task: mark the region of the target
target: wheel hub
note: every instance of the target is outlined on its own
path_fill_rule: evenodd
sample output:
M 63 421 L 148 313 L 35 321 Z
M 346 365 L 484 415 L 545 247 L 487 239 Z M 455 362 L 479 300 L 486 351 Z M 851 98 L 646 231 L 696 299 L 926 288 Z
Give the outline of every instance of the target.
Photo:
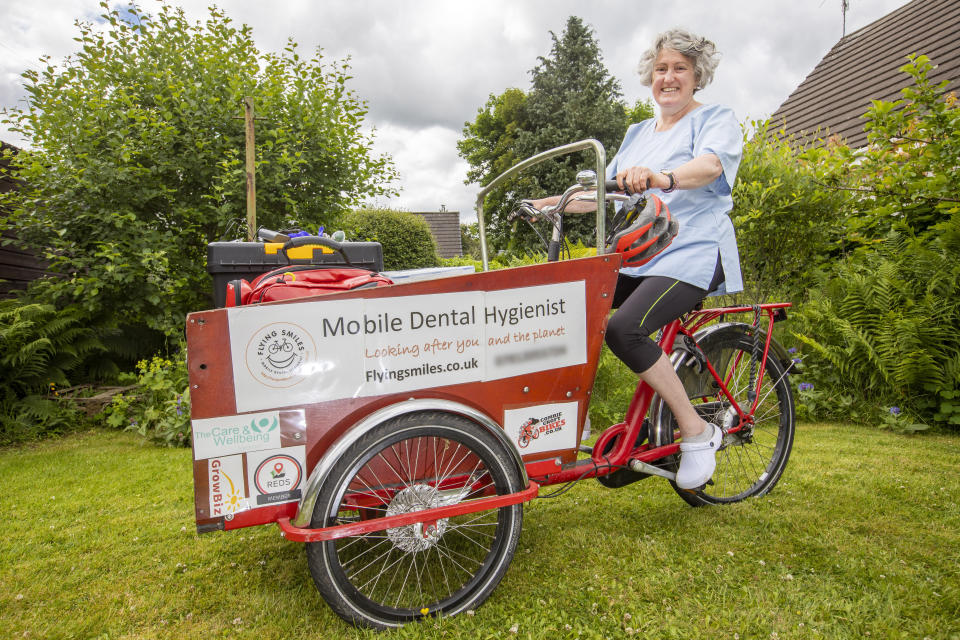
M 448 527 L 448 518 L 438 520 L 416 523 L 386 530 L 388 538 L 397 549 L 406 552 L 420 552 L 435 546 Z M 423 484 L 415 484 L 402 490 L 395 495 L 388 506 L 386 515 L 391 516 L 443 506 L 448 503 L 434 486 Z
M 752 435 L 753 427 L 751 423 L 747 422 L 742 424 L 739 430 L 732 434 L 728 432 L 740 424 L 740 417 L 734 406 L 729 406 L 726 411 L 723 418 L 722 428 L 724 433 L 723 446 L 737 445 L 741 445 L 752 442 Z

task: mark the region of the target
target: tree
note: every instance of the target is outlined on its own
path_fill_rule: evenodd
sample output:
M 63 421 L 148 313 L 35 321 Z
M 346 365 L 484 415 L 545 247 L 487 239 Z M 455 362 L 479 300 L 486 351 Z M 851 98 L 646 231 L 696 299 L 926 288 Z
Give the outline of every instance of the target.
M 914 84 L 902 89 L 903 98 L 893 101 L 875 101 L 865 115 L 868 145 L 861 149 L 852 149 L 834 141 L 829 146 L 811 149 L 805 155 L 823 186 L 847 193 L 844 235 L 849 243 L 868 247 L 884 236 L 895 226 L 904 224 L 915 233 L 923 234 L 934 225 L 960 210 L 960 183 L 958 179 L 957 160 L 960 155 L 960 110 L 955 93 L 946 94 L 947 80 L 936 85 L 927 77 L 934 67 L 926 55 L 912 56 L 900 70 L 913 78 Z
M 80 51 L 62 64 L 23 73 L 29 106 L 4 112 L 6 122 L 32 142 L 33 150 L 21 152 L 12 163 L 25 188 L 3 196 L 9 213 L 0 227 L 15 228 L 25 243 L 52 259 L 51 268 L 64 276 L 37 284 L 31 294 L 43 302 L 83 307 L 95 325 L 148 327 L 159 332 L 179 332 L 185 312 L 209 306 L 211 284 L 205 270 L 206 244 L 211 241 L 243 235 L 245 214 L 243 96 L 253 96 L 260 119 L 257 123 L 257 180 L 258 222 L 271 228 L 315 226 L 366 197 L 389 193 L 395 173 L 389 159 L 371 154 L 372 137 L 361 132 L 366 106 L 347 86 L 349 67 L 346 61 L 327 62 L 320 51 L 306 60 L 291 40 L 279 55 L 256 50 L 250 26 L 236 26 L 221 12 L 212 8 L 205 23 L 189 23 L 181 10 L 163 6 L 154 17 L 132 7 L 113 11 L 104 1 L 103 28 L 79 21 Z
M 552 46 L 549 57 L 538 57 L 538 63 L 531 71 L 532 81 L 529 93 L 510 88 L 499 96 L 491 95 L 473 123 L 465 123 L 462 139 L 458 143 L 460 154 L 472 165 L 467 180 L 487 184 L 516 162 L 551 148 L 587 138 L 598 138 L 611 156 L 619 144 L 628 124 L 627 110 L 621 99 L 621 84 L 607 72 L 592 31 L 579 17 L 570 16 L 560 37 L 551 32 Z M 591 152 L 571 154 L 537 166 L 489 196 L 484 211 L 491 229 L 491 238 L 496 248 L 521 250 L 539 245 L 532 231 L 507 218 L 520 199 L 558 193 L 572 184 L 577 170 L 594 166 Z M 582 216 L 569 220 L 569 235 L 572 241 L 582 240 L 590 243 L 595 236 L 592 217 Z M 630 115 L 641 114 L 636 104 Z

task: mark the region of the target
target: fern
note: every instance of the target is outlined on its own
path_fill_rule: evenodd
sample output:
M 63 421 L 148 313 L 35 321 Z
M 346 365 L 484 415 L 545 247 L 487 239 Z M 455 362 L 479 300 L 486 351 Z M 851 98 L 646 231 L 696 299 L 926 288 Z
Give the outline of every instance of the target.
M 919 238 L 896 226 L 880 244 L 836 263 L 819 275 L 809 298 L 794 316 L 799 322 L 793 334 L 807 349 L 808 378 L 818 376 L 838 387 L 837 392 L 848 393 L 878 407 L 907 407 L 926 421 L 943 422 L 954 417 L 941 407 L 951 407 L 952 394 L 960 388 L 960 268 L 955 257 L 960 246 L 960 214 L 955 213 Z
M 0 444 L 6 444 L 72 428 L 83 423 L 82 415 L 68 402 L 45 395 L 50 389 L 69 385 L 71 377 L 79 371 L 88 357 L 104 351 L 104 346 L 82 311 L 75 308 L 57 310 L 51 306 L 11 299 L 0 301 L 0 392 Z

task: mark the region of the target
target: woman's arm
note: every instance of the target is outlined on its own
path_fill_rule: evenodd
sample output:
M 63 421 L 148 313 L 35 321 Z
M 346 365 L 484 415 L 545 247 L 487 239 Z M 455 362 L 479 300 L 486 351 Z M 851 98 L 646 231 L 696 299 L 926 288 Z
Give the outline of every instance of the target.
M 572 214 L 596 212 L 597 207 L 596 203 L 586 200 L 579 200 L 572 198 L 568 202 L 564 212 Z M 541 210 L 546 206 L 559 204 L 561 196 L 557 195 L 529 201 L 536 209 Z M 587 191 L 583 194 L 594 194 L 594 191 Z
M 718 157 L 711 152 L 697 157 L 677 167 L 662 167 L 663 170 L 672 171 L 674 178 L 674 185 L 676 189 L 694 189 L 710 184 L 722 174 L 723 168 Z M 619 186 L 628 188 L 630 192 L 641 192 L 649 188 L 657 188 L 666 191 L 670 186 L 670 178 L 659 169 L 655 170 L 641 166 L 633 166 L 617 173 L 616 178 Z M 646 185 L 649 179 L 649 187 Z
M 720 160 L 715 154 L 707 153 L 672 169 L 675 189 L 693 189 L 710 184 L 723 173 L 723 169 Z M 670 185 L 670 178 L 660 171 L 654 171 L 646 167 L 635 166 L 617 173 L 617 181 L 620 188 L 627 187 L 631 193 L 639 193 L 649 188 L 668 189 Z M 565 213 L 588 213 L 596 210 L 596 204 L 590 201 L 571 199 L 566 208 Z M 548 205 L 556 205 L 561 197 L 557 195 L 530 201 L 533 206 L 539 210 Z M 651 182 L 647 188 L 647 178 Z M 663 170 L 671 170 L 668 166 Z M 589 194 L 595 192 L 583 192 Z

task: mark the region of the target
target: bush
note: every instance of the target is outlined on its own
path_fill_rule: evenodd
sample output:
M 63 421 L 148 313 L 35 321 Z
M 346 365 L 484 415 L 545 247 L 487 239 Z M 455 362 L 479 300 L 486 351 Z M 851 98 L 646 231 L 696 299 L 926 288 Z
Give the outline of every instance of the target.
M 440 264 L 436 243 L 432 235 L 428 224 L 423 218 L 412 213 L 386 209 L 366 209 L 350 212 L 337 221 L 337 225 L 345 231 L 348 240 L 379 242 L 383 246 L 384 270 L 395 270 L 434 267 Z
M 820 188 L 813 180 L 813 171 L 797 159 L 792 139 L 783 139 L 783 132 L 772 131 L 768 123 L 755 123 L 752 133 L 744 144 L 742 160 L 733 190 L 734 207 L 731 216 L 736 232 L 747 297 L 750 302 L 766 300 L 773 295 L 781 295 L 788 299 L 800 300 L 805 293 L 807 276 L 813 268 L 827 260 L 836 247 L 835 240 L 841 228 L 837 220 L 841 199 L 839 194 Z
M 110 405 L 104 411 L 106 424 L 112 427 L 135 431 L 159 444 L 170 446 L 189 446 L 191 441 L 190 403 L 185 354 L 181 350 L 172 360 L 156 356 L 138 363 L 136 378 L 139 388 L 131 395 L 118 395 L 113 398 Z

